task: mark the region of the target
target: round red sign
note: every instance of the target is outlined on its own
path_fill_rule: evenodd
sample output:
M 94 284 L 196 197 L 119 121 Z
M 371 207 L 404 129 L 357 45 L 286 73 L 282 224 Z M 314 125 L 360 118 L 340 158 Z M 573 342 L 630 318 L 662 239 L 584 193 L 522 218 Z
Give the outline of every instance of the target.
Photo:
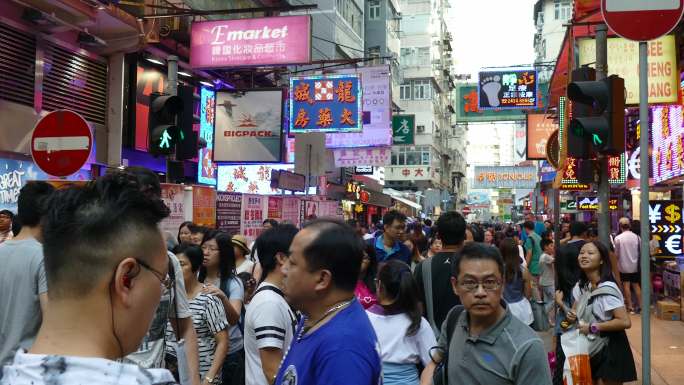
M 684 9 L 684 0 L 602 0 L 602 11 L 605 22 L 615 33 L 624 38 L 636 41 L 649 41 L 669 33 L 681 20 Z
M 370 199 L 370 193 L 364 190 L 362 190 L 359 194 L 359 198 L 360 202 L 364 203 L 368 203 Z
M 461 210 L 463 215 L 468 215 L 471 211 L 469 207 L 467 206 L 466 206 Z
M 66 110 L 58 110 L 50 113 L 39 120 L 33 131 L 31 142 L 31 154 L 37 166 L 46 173 L 53 176 L 62 177 L 76 173 L 86 162 L 91 152 L 93 139 L 91 131 L 85 119 L 75 112 Z

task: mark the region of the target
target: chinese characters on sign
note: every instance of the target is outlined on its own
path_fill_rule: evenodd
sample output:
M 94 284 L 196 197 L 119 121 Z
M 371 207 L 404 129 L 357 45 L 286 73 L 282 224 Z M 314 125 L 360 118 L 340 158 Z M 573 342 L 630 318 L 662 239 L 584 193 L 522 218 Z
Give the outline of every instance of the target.
M 200 148 L 198 158 L 199 162 L 198 167 L 198 182 L 203 184 L 216 185 L 216 167 L 213 162 L 214 132 L 215 96 L 215 91 L 205 88 L 201 88 L 200 95 L 200 129 L 199 136 L 205 140 L 207 144 L 205 148 Z
M 565 167 L 562 176 L 562 190 L 587 190 L 590 188 L 589 184 L 578 182 L 578 160 L 571 157 L 567 157 Z M 608 161 L 609 183 L 612 185 L 617 185 L 625 183 L 626 179 L 626 159 L 624 154 L 616 156 L 610 156 Z
M 242 202 L 243 214 L 241 224 L 241 234 L 252 240 L 256 239 L 260 235 L 263 230 L 262 224 L 268 209 L 268 197 L 257 195 L 250 195 L 244 194 L 242 197 Z
M 558 124 L 553 122 L 555 121 L 547 115 L 543 114 L 527 114 L 527 160 L 547 160 L 546 148 L 547 142 L 551 134 L 558 129 Z
M 393 145 L 413 145 L 415 141 L 415 115 L 394 115 L 392 118 L 392 127 Z
M 214 228 L 216 223 L 216 191 L 214 188 L 205 186 L 193 186 L 192 190 L 193 206 L 193 221 L 195 224 L 211 228 Z
M 682 106 L 676 105 L 670 106 L 661 106 L 651 108 L 652 114 L 652 128 L 653 144 L 652 165 L 653 177 L 656 182 L 660 182 L 684 175 L 684 131 L 682 113 Z
M 234 235 L 240 232 L 242 199 L 242 195 L 238 193 L 218 192 L 216 200 L 216 216 L 217 226 L 219 230 L 224 231 L 231 235 Z
M 537 72 L 533 69 L 520 69 L 522 70 L 495 71 L 479 72 L 478 95 L 479 102 L 478 106 L 480 109 L 509 108 L 536 108 L 538 104 L 537 87 Z
M 381 166 L 390 165 L 391 148 L 386 147 L 380 148 L 356 149 L 334 149 L 333 151 L 335 167 L 353 167 L 358 165 Z
M 289 131 L 293 133 L 312 132 L 360 132 L 362 128 L 362 98 L 360 76 L 353 74 L 347 75 L 336 75 L 301 77 L 290 78 Z
M 536 186 L 537 180 L 537 171 L 535 167 L 501 166 L 475 166 L 475 177 L 473 189 L 504 188 L 523 188 L 532 189 Z
M 175 235 L 181 223 L 185 221 L 184 210 L 184 190 L 182 185 L 161 183 L 161 197 L 167 207 L 169 208 L 170 212 L 169 216 L 163 219 L 160 226 L 163 231 L 168 231 Z

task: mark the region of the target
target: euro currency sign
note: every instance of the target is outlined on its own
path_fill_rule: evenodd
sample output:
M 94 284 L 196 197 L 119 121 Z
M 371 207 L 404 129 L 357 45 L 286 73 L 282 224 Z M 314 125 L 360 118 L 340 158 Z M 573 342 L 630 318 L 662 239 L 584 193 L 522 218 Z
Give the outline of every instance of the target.
M 682 217 L 680 213 L 680 209 L 677 205 L 673 204 L 672 204 L 668 206 L 664 210 L 667 215 L 665 216 L 665 220 L 669 221 L 671 223 L 675 223 L 681 219 Z

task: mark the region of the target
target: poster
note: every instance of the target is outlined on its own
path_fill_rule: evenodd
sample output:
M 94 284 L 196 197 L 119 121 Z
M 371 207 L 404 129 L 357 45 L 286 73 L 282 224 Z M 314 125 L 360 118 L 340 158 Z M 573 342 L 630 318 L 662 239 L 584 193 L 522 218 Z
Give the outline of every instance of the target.
M 240 227 L 242 215 L 242 194 L 238 193 L 221 192 L 217 192 L 216 203 L 216 220 L 218 229 L 232 235 L 238 234 L 240 231 Z
M 198 182 L 203 184 L 216 185 L 216 167 L 213 161 L 214 133 L 215 99 L 215 92 L 207 88 L 201 88 L 200 95 L 200 128 L 199 137 L 206 141 L 206 148 L 199 148 L 198 161 Z
M 292 197 L 284 197 L 282 200 L 282 222 L 288 222 L 298 227 L 300 226 L 300 218 L 299 214 L 300 208 L 300 199 Z
M 268 206 L 268 197 L 266 196 L 243 194 L 242 199 L 242 217 L 240 233 L 252 241 L 256 239 L 260 235 L 263 230 L 263 222 L 266 217 Z
M 538 104 L 537 72 L 534 68 L 527 69 L 490 71 L 480 72 L 478 76 L 478 102 L 479 109 L 497 109 L 524 108 L 526 109 L 537 108 Z
M 651 227 L 651 233 L 654 239 L 659 241 L 659 245 L 657 256 L 663 256 L 667 257 L 678 256 L 683 253 L 682 244 L 683 227 L 682 214 L 682 201 L 664 200 L 649 201 L 649 223 Z
M 530 160 L 546 160 L 547 157 L 546 150 L 547 141 L 552 133 L 559 128 L 558 124 L 554 122 L 554 119 L 545 114 L 527 114 L 527 159 Z
M 169 216 L 163 219 L 160 226 L 162 231 L 167 231 L 176 236 L 180 226 L 185 221 L 184 194 L 184 186 L 182 185 L 161 183 L 161 198 L 170 210 Z
M 216 191 L 213 187 L 199 186 L 192 186 L 193 206 L 193 222 L 198 225 L 201 225 L 206 227 L 213 228 L 216 226 Z
M 684 175 L 684 124 L 682 116 L 682 105 L 666 106 L 652 107 L 652 135 L 653 149 L 651 162 L 653 175 L 656 182 L 660 182 Z
M 343 75 L 319 75 L 303 77 L 290 77 L 289 129 L 289 133 L 320 132 L 361 132 L 363 123 L 362 110 L 362 93 L 360 76 L 355 74 L 347 74 Z
M 391 147 L 377 147 L 379 148 L 357 149 L 333 149 L 334 163 L 335 167 L 353 167 L 359 165 L 380 167 L 390 165 L 391 155 Z
M 277 197 L 268 197 L 268 205 L 267 218 L 274 219 L 279 222 L 282 220 L 283 212 L 283 198 Z

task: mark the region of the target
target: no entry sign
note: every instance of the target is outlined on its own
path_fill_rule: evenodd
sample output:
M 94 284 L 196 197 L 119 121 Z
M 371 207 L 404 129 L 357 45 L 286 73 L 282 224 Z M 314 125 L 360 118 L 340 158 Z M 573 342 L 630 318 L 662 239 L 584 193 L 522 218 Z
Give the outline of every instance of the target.
M 645 41 L 652 40 L 669 33 L 679 22 L 684 11 L 684 0 L 602 0 L 602 12 L 607 25 L 620 36 L 627 39 L 637 41 Z
M 33 131 L 31 142 L 31 154 L 38 167 L 46 173 L 53 176 L 62 177 L 76 173 L 86 163 L 91 151 L 93 138 L 89 127 L 85 119 L 75 112 L 64 110 L 58 110 L 50 113 L 39 120 Z

